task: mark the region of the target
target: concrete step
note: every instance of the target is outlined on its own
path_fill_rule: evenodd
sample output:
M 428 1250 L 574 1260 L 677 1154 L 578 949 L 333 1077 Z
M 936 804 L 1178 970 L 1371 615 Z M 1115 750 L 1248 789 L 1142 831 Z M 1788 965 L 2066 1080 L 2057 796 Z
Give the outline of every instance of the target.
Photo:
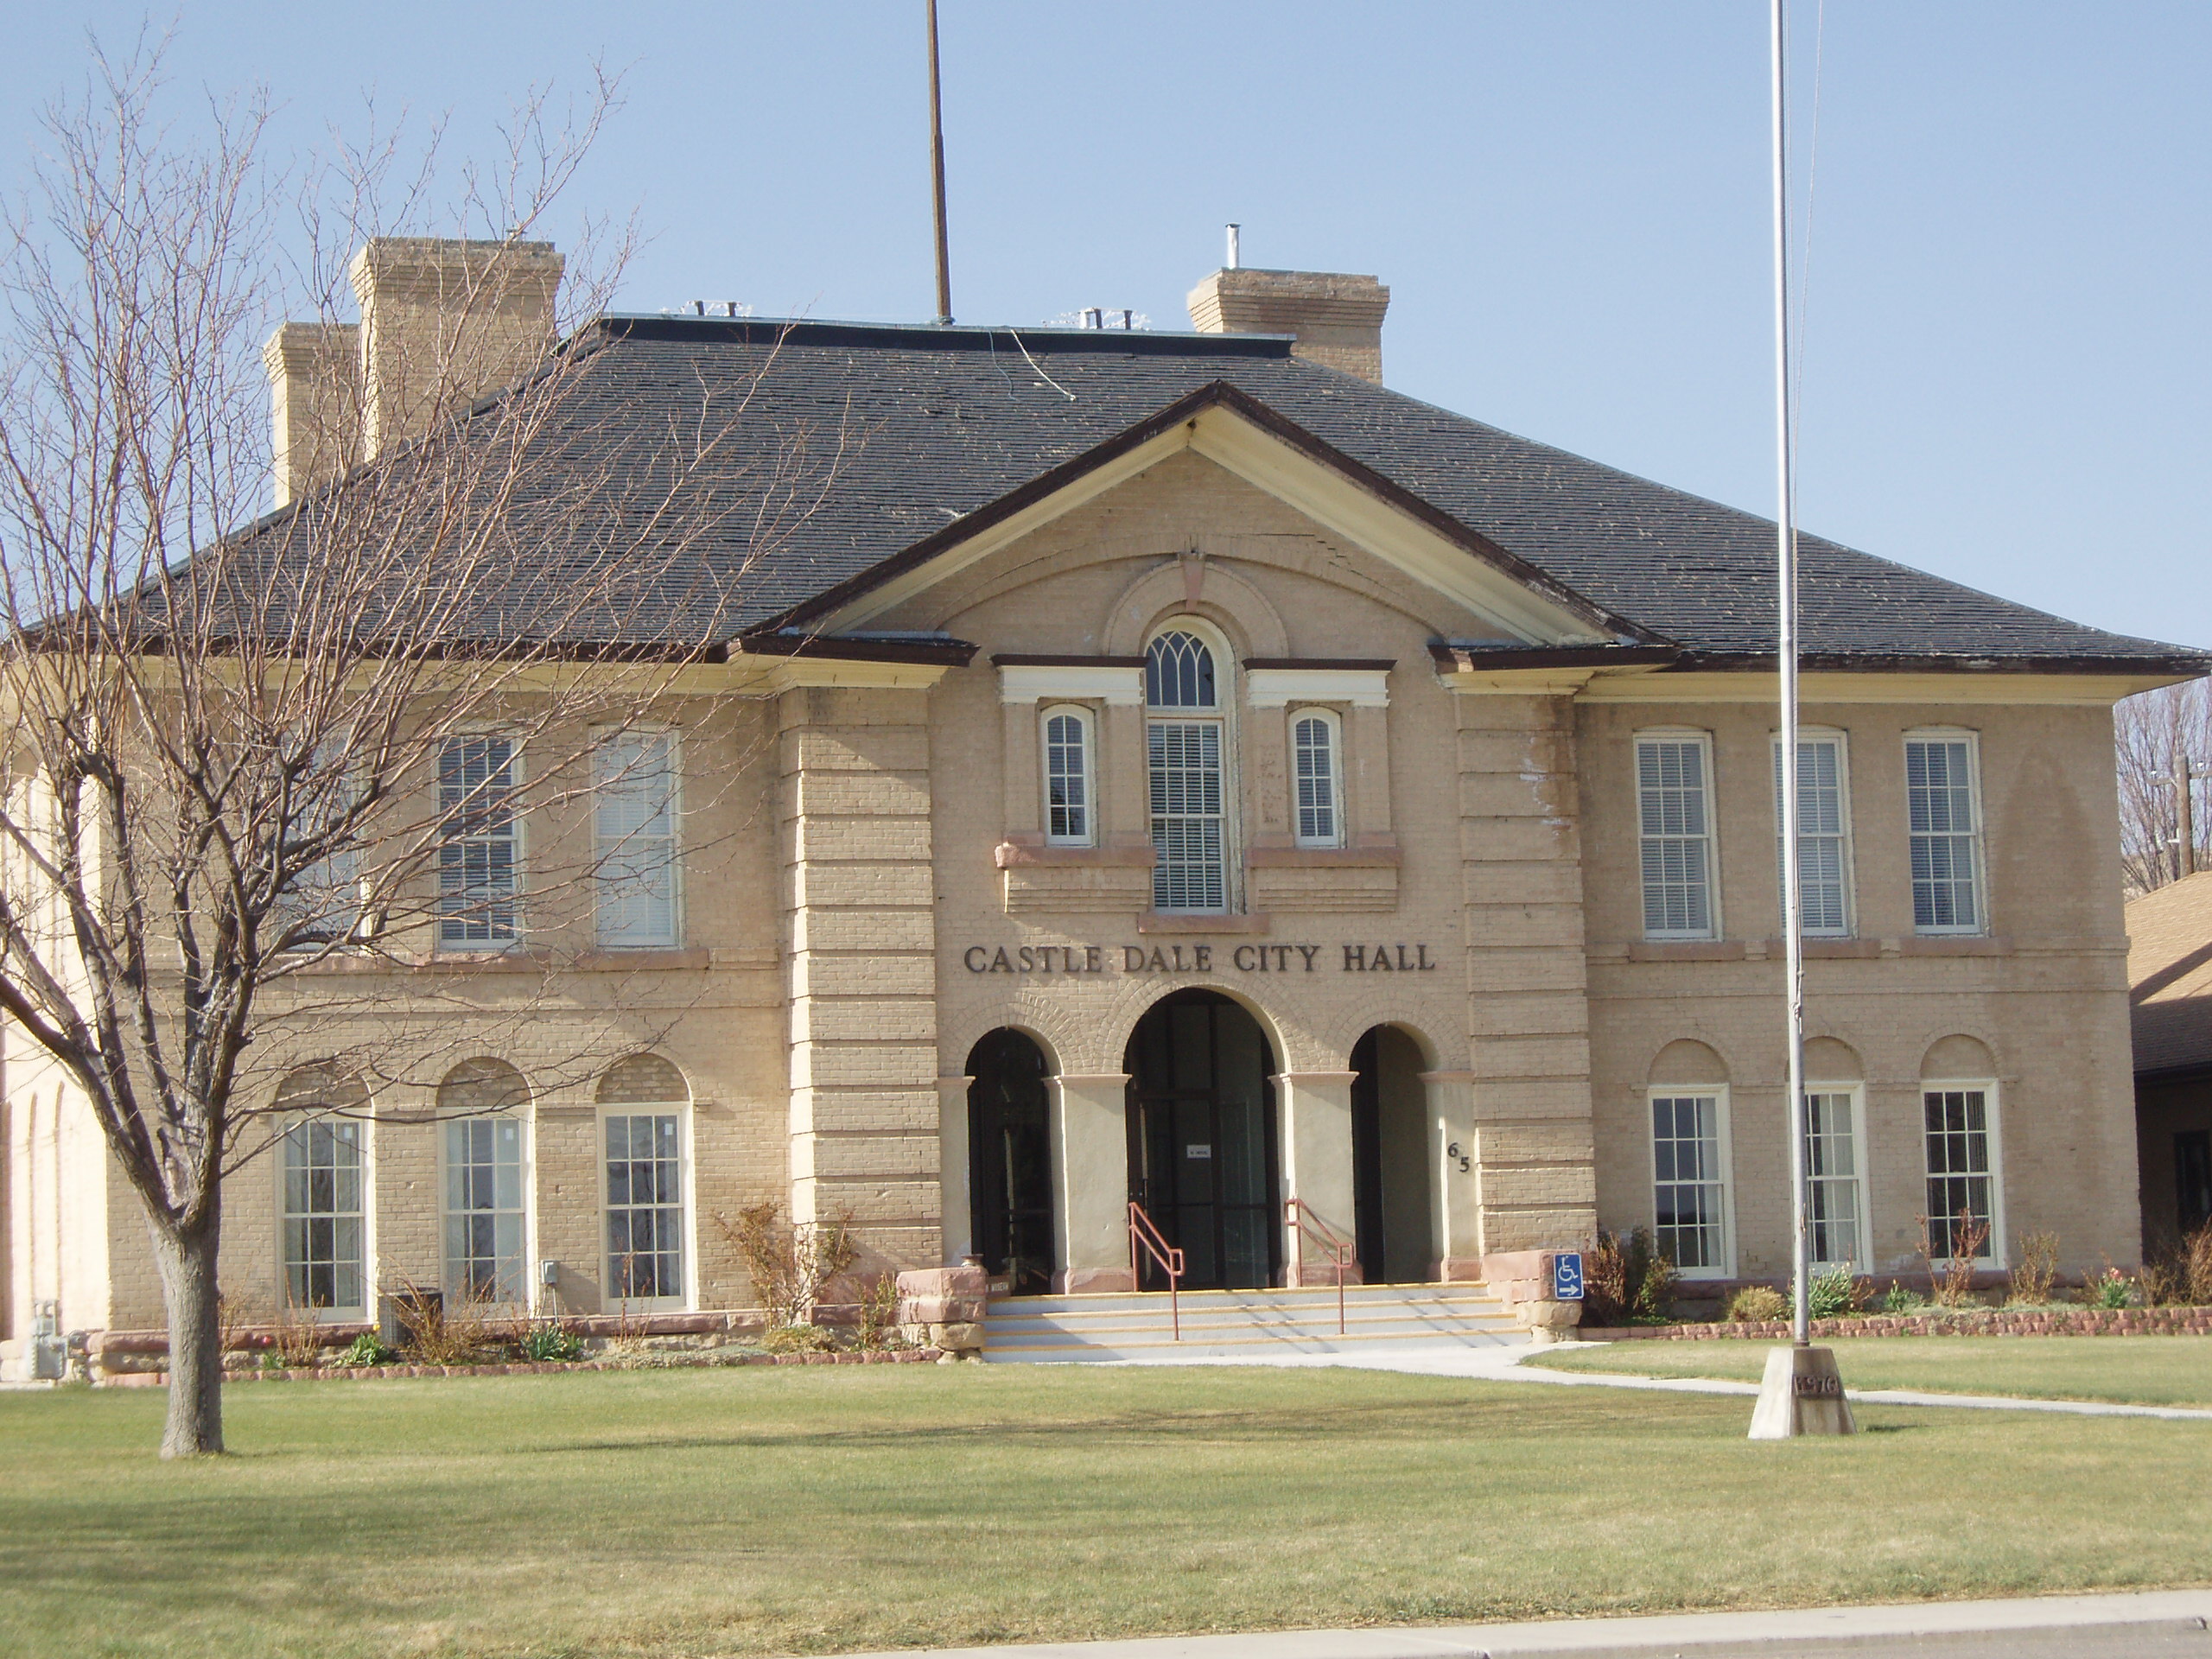
M 1323 1354 L 1395 1345 L 1489 1345 L 1521 1339 L 1518 1324 L 1485 1287 L 1465 1284 L 1345 1287 L 1340 1334 L 1335 1286 L 1191 1292 L 1180 1295 L 1180 1339 L 1166 1293 L 1010 1298 L 993 1301 L 985 1322 L 985 1359 L 1007 1362 L 1069 1362 L 1166 1357 L 1248 1357 L 1269 1352 Z

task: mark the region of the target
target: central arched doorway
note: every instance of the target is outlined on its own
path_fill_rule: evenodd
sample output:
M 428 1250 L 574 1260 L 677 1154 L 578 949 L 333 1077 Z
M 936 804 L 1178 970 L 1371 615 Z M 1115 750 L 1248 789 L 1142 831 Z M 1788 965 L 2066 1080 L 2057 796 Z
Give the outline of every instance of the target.
M 1051 1290 L 1055 1254 L 1046 1064 L 1035 1041 L 1020 1031 L 1001 1027 L 979 1039 L 968 1058 L 969 1183 L 971 1239 L 989 1274 L 1005 1278 L 1012 1294 L 1042 1294 Z
M 1174 994 L 1154 1005 L 1138 1023 L 1127 1047 L 1129 1193 L 1185 1259 L 1185 1288 L 1247 1288 L 1273 1285 L 1278 1278 L 1281 1229 L 1277 1223 L 1278 1156 L 1271 1077 L 1275 1069 L 1266 1035 L 1248 1011 L 1218 993 L 1194 990 Z M 1143 1288 L 1166 1288 L 1164 1278 L 1148 1260 L 1142 1264 L 1140 1282 Z
M 1419 1046 L 1408 1033 L 1386 1024 L 1365 1032 L 1352 1051 L 1352 1148 L 1357 1249 L 1363 1281 L 1369 1284 L 1424 1282 L 1433 1277 L 1441 1251 L 1434 1236 L 1432 1127 L 1421 1072 L 1426 1069 Z

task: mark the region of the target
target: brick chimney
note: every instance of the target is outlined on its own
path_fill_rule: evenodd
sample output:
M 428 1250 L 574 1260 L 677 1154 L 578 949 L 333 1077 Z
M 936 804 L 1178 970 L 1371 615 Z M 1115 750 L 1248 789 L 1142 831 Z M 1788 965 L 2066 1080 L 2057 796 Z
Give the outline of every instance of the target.
M 1186 298 L 1192 326 L 1200 332 L 1287 334 L 1294 336 L 1294 354 L 1381 385 L 1381 330 L 1390 293 L 1374 276 L 1236 268 L 1221 269 L 1199 283 Z
M 358 327 L 351 324 L 284 323 L 276 329 L 264 346 L 264 356 L 271 386 L 275 502 L 277 507 L 340 475 L 359 456 L 360 370 Z
M 467 410 L 477 398 L 512 383 L 543 359 L 556 343 L 554 303 L 565 263 L 550 243 L 374 238 L 361 247 L 348 271 L 361 308 L 361 324 L 285 323 L 272 334 L 263 353 L 270 380 L 276 501 L 280 507 L 350 467 Z
M 416 436 L 486 394 L 509 384 L 543 359 L 556 344 L 554 302 L 565 262 L 549 242 L 372 238 L 359 251 L 348 272 L 361 308 L 360 357 L 363 376 L 363 454 L 372 458 L 389 445 Z

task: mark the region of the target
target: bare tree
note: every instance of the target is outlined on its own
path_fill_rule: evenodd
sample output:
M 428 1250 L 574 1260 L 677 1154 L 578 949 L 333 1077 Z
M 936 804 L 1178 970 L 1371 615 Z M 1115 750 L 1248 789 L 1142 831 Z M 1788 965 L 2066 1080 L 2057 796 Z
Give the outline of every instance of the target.
M 471 235 L 428 334 L 370 343 L 410 358 L 327 397 L 315 428 L 334 480 L 264 516 L 269 428 L 260 342 L 290 306 L 336 315 L 346 255 L 375 241 L 390 200 L 417 228 L 429 196 L 357 153 L 307 187 L 302 216 L 264 158 L 260 107 L 218 109 L 200 149 L 178 149 L 158 118 L 158 54 L 98 63 L 91 95 L 48 115 L 49 153 L 7 251 L 0 407 L 0 532 L 9 629 L 0 648 L 0 1011 L 84 1095 L 146 1213 L 167 1305 L 170 1382 L 163 1457 L 222 1450 L 217 1275 L 225 1180 L 282 1134 L 271 1116 L 320 1077 L 319 1107 L 357 1109 L 359 1077 L 428 1039 L 442 1011 L 411 966 L 454 944 L 557 965 L 584 877 L 611 874 L 599 843 L 531 858 L 527 889 L 497 849 L 513 822 L 560 811 L 624 769 L 657 787 L 651 746 L 605 741 L 665 714 L 687 669 L 714 652 L 777 515 L 794 522 L 823 475 L 798 435 L 767 463 L 734 455 L 744 393 L 627 408 L 608 392 L 589 326 L 620 266 L 620 247 L 563 288 L 564 315 L 517 340 L 516 285 L 541 279 L 544 244 L 529 242 L 610 106 L 605 85 L 564 124 L 535 99 L 520 111 L 500 166 L 469 175 L 448 222 Z M 484 397 L 486 367 L 510 359 L 535 365 Z M 708 540 L 742 556 L 697 557 Z
M 2205 823 L 2205 794 L 2193 786 L 2212 771 L 2212 687 L 2199 679 L 2126 698 L 2115 709 L 2116 759 L 2124 877 L 2130 893 L 2145 893 L 2197 870 L 2212 868 L 2212 826 Z

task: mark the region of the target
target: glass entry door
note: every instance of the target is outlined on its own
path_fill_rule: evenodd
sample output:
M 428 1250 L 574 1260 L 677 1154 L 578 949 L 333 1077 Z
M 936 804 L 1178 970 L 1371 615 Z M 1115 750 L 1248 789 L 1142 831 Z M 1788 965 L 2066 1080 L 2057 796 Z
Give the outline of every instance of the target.
M 1185 1252 L 1185 1288 L 1255 1288 L 1274 1283 L 1279 1256 L 1276 1154 L 1268 1046 L 1259 1026 L 1242 1007 L 1217 994 L 1189 991 L 1155 1004 L 1133 1033 L 1124 1065 L 1129 1074 L 1128 1123 L 1130 1192 L 1172 1244 Z M 1140 1267 L 1141 1288 L 1166 1289 L 1165 1275 L 1147 1259 Z

